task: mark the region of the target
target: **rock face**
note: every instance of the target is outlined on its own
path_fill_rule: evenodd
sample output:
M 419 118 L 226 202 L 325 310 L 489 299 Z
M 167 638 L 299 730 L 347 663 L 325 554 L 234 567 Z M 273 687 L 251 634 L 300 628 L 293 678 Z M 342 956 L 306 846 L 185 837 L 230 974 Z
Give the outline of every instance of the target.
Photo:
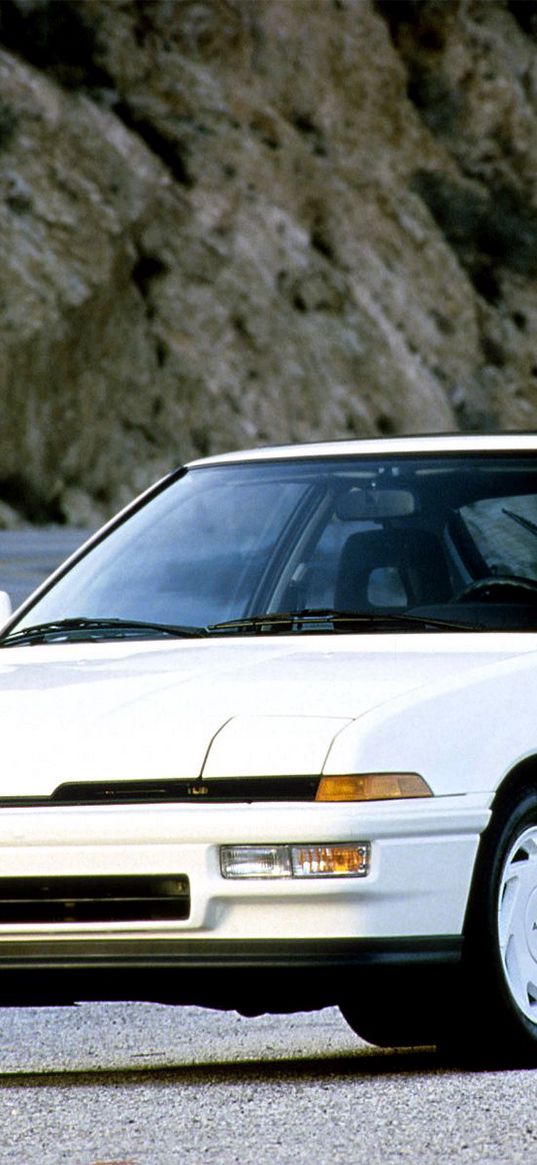
M 94 522 L 176 463 L 194 455 L 255 444 L 383 433 L 537 427 L 537 5 L 529 0 L 180 0 L 2 0 L 0 7 L 0 501 L 31 519 Z

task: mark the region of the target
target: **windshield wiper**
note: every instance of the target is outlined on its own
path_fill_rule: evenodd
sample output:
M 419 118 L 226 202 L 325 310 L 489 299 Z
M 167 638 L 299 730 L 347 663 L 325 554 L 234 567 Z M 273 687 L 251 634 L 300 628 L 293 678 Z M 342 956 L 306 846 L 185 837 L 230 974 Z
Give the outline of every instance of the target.
M 353 612 L 328 609 L 306 609 L 294 612 L 269 612 L 253 616 L 246 616 L 210 625 L 205 628 L 117 618 L 74 617 L 46 622 L 8 632 L 0 642 L 0 647 L 54 643 L 95 641 L 105 639 L 148 638 L 175 638 L 198 638 L 210 635 L 245 634 L 257 635 L 280 633 L 349 633 L 377 631 L 448 630 L 486 630 L 483 625 L 468 624 L 424 615 Z
M 156 622 L 114 618 L 82 617 L 82 616 L 49 621 L 9 632 L 0 642 L 0 647 L 4 647 L 51 642 L 87 641 L 116 638 L 146 638 L 149 631 L 151 638 L 166 637 L 181 638 L 206 636 L 205 628 L 163 624 Z
M 385 631 L 440 630 L 476 631 L 487 630 L 483 624 L 471 624 L 423 615 L 402 613 L 398 614 L 343 611 L 328 608 L 283 612 L 271 612 L 237 618 L 207 626 L 208 634 L 270 634 L 275 632 L 286 633 L 320 633 L 324 632 L 355 633 L 359 631 Z

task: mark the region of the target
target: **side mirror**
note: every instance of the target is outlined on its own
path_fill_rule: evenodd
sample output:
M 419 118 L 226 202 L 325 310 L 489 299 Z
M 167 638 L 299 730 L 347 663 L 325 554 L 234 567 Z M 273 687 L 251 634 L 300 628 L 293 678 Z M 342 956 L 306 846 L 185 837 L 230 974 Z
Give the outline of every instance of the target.
M 9 594 L 5 591 L 0 590 L 0 627 L 1 629 L 10 617 L 13 611 L 12 603 Z

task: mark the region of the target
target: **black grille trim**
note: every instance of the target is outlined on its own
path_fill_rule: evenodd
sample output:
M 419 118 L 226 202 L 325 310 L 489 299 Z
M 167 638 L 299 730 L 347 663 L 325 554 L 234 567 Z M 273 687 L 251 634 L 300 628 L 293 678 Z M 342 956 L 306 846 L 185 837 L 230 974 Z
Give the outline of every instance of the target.
M 303 776 L 222 778 L 158 781 L 70 782 L 58 786 L 50 797 L 28 797 L 0 798 L 0 807 L 42 807 L 63 805 L 86 806 L 109 804 L 181 803 L 186 804 L 278 802 L 310 802 L 315 800 L 320 776 Z
M 74 804 L 88 804 L 118 802 L 124 803 L 167 802 L 194 803 L 223 802 L 237 803 L 265 801 L 310 801 L 315 799 L 320 777 L 297 777 L 259 778 L 212 778 L 205 780 L 180 780 L 161 782 L 127 782 L 69 783 L 58 786 L 51 799 L 55 802 Z
M 160 921 L 188 919 L 190 912 L 190 890 L 188 878 L 184 875 L 169 874 L 144 876 L 118 875 L 30 877 L 0 877 L 0 924 L 25 924 L 50 923 L 72 924 L 94 922 Z

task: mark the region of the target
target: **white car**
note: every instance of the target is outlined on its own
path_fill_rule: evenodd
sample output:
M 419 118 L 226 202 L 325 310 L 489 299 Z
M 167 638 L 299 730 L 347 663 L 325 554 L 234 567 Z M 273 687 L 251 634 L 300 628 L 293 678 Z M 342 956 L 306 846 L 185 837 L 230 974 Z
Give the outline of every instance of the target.
M 7 623 L 0 638 L 2 777 L 0 789 L 0 1003 L 58 1003 L 81 999 L 144 999 L 235 1008 L 247 1014 L 338 1004 L 355 1031 L 372 1043 L 472 1047 L 494 1058 L 537 1058 L 537 436 L 501 435 L 371 440 L 269 449 L 198 460 L 158 483 L 74 555 Z

